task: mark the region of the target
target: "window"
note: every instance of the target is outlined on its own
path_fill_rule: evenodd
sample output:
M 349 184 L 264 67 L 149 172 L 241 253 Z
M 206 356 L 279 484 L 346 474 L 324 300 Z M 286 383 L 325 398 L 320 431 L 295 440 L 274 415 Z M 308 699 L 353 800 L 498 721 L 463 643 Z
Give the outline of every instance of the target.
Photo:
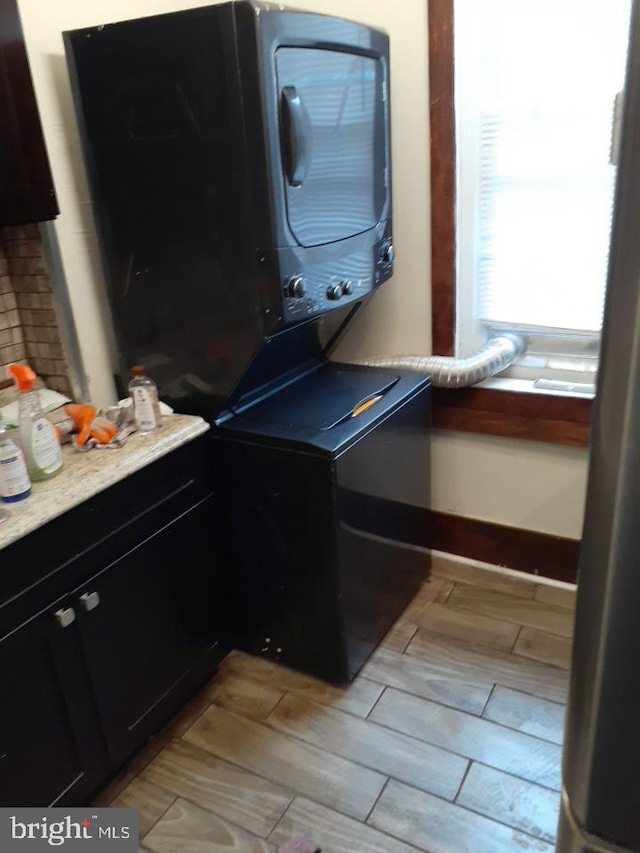
M 454 0 L 428 0 L 428 29 L 430 105 L 430 142 L 431 273 L 432 331 L 433 354 L 453 355 L 456 349 L 456 331 L 460 325 L 457 315 L 458 302 L 464 309 L 468 294 L 458 299 L 459 280 L 465 279 L 457 269 L 456 246 L 458 242 L 456 209 L 461 207 L 457 198 L 454 91 Z M 577 395 L 553 389 L 541 390 L 528 381 L 518 386 L 518 390 L 505 390 L 478 386 L 462 389 L 433 388 L 433 425 L 437 428 L 533 440 L 582 448 L 588 447 L 592 409 L 592 395 Z M 523 389 L 536 393 L 522 393 Z
M 455 0 L 455 197 L 457 293 L 455 353 L 466 356 L 494 334 L 508 329 L 524 335 L 528 352 L 506 375 L 537 381 L 538 386 L 553 388 L 557 379 L 588 385 L 595 381 L 606 276 L 615 173 L 611 160 L 611 135 L 614 100 L 624 83 L 630 0 Z

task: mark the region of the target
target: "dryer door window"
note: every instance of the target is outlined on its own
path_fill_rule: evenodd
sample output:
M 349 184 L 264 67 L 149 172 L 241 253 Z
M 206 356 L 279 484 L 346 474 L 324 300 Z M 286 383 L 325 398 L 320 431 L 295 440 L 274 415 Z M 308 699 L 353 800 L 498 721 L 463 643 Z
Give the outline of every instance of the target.
M 352 53 L 312 48 L 280 47 L 276 53 L 279 105 L 281 158 L 289 227 L 298 243 L 307 247 L 340 240 L 371 229 L 384 217 L 387 203 L 387 148 L 385 115 L 387 107 L 383 64 L 379 59 Z

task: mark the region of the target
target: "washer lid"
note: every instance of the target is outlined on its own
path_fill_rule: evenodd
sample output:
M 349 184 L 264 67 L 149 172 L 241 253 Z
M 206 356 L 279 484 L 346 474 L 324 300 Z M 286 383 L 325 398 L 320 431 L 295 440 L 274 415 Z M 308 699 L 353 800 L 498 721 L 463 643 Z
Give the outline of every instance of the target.
M 264 423 L 272 423 L 292 427 L 303 427 L 315 430 L 329 430 L 343 422 L 356 417 L 377 404 L 396 383 L 400 377 L 369 369 L 357 371 L 326 366 L 299 380 L 253 408 L 250 413 Z

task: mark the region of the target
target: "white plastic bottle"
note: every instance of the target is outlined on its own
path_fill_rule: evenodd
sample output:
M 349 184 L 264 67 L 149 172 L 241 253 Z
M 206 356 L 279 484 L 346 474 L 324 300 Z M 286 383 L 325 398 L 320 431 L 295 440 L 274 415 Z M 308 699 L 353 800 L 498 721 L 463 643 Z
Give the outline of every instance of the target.
M 0 497 L 2 501 L 10 503 L 20 501 L 30 496 L 31 492 L 31 485 L 23 452 L 11 439 L 3 438 L 3 430 L 0 424 Z
M 129 383 L 129 392 L 133 402 L 134 416 L 137 429 L 140 433 L 148 433 L 158 429 L 162 426 L 157 387 L 155 383 L 146 373 L 144 366 L 137 365 L 131 368 L 132 378 Z
M 20 391 L 19 402 L 19 439 L 25 457 L 30 480 L 34 482 L 48 479 L 54 476 L 62 469 L 63 461 L 61 446 L 54 426 L 44 414 L 40 404 L 38 392 L 32 388 L 37 375 L 28 365 L 10 364 L 8 370 L 14 378 Z

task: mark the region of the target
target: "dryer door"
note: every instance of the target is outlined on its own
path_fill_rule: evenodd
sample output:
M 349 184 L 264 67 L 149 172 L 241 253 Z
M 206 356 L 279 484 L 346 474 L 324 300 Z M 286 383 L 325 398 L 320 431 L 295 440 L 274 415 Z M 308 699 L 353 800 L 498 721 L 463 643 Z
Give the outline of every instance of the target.
M 275 52 L 279 97 L 280 147 L 289 227 L 298 243 L 305 247 L 341 240 L 371 229 L 385 216 L 387 203 L 388 157 L 385 123 L 387 104 L 383 62 L 373 57 L 344 51 L 299 47 L 281 47 Z

